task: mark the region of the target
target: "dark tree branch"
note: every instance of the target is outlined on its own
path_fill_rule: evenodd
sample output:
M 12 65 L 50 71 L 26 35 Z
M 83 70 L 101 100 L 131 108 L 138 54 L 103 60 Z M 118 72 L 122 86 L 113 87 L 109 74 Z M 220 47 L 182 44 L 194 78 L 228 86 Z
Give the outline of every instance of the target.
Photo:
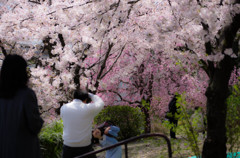
M 171 8 L 172 14 L 177 21 L 177 17 L 174 12 L 173 9 L 172 10 Z M 169 6 L 172 8 L 172 5 L 170 0 L 168 0 Z M 180 18 L 178 21 L 179 26 L 182 28 L 182 26 L 180 22 Z M 167 32 L 168 32 L 168 31 L 167 30 Z
M 153 95 L 152 90 L 153 92 L 153 82 L 154 76 L 152 72 L 150 75 L 148 86 L 148 90 L 147 88 L 148 91 L 145 93 L 147 93 L 147 97 L 146 101 L 150 104 L 151 104 L 151 99 Z
M 36 4 L 41 4 L 40 1 L 34 1 L 30 0 L 28 1 Z
M 197 0 L 198 5 L 202 6 L 201 5 L 201 4 L 200 0 Z
M 135 4 L 141 0 L 136 0 L 134 1 L 129 1 L 128 4 Z
M 120 57 L 121 56 L 126 44 L 122 47 L 120 54 L 119 52 L 119 54 L 116 59 L 111 66 L 101 77 L 101 79 L 105 77 L 105 75 L 109 73 L 112 69 L 113 67 L 117 62 Z
M 12 46 L 10 52 L 11 55 L 12 51 L 15 47 L 16 45 L 16 41 Z
M 222 42 L 223 46 L 223 50 L 224 52 L 225 48 L 232 48 L 232 45 L 235 38 L 239 29 L 240 29 L 240 14 L 237 14 L 233 17 L 232 22 L 229 26 L 225 27 L 222 33 L 220 40 L 220 45 Z
M 211 79 L 211 76 L 213 76 L 214 70 L 214 64 L 213 62 L 208 60 L 207 63 L 208 61 L 208 67 L 203 70 L 207 71 L 206 70 L 208 71 L 206 72 Z M 205 50 L 207 55 L 211 55 L 212 53 L 212 46 L 210 40 L 207 42 L 205 42 L 205 49 L 207 50 Z M 205 30 L 209 35 L 209 28 L 208 24 L 207 24 L 202 21 L 201 24 L 202 24 L 203 30 Z
M 42 110 L 42 106 L 39 106 L 40 111 L 40 115 L 42 115 L 44 113 L 48 112 L 52 109 L 54 109 L 54 107 L 50 107 L 49 109 L 45 110 L 42 111 L 41 108 Z
M 122 101 L 126 102 L 130 104 L 138 104 L 142 103 L 138 101 L 133 102 L 125 99 L 124 100 L 121 94 L 115 91 L 111 90 L 103 90 L 98 92 L 108 92 L 106 91 L 111 92 L 117 95 L 120 99 Z
M 200 67 L 206 72 L 209 77 L 210 75 L 208 71 L 208 67 L 207 63 L 203 60 L 201 59 L 199 62 Z
M 170 6 L 171 7 L 172 7 L 171 2 L 172 1 L 168 0 L 168 2 Z
M 138 0 L 134 1 L 130 1 L 127 3 L 131 5 L 129 11 L 128 9 L 127 20 L 129 18 L 131 11 L 134 5 L 135 4 L 141 0 Z
M 12 11 L 19 5 L 17 4 L 13 7 Z
M 112 47 L 113 47 L 113 43 L 109 43 L 109 46 L 107 51 L 105 55 L 105 57 L 102 64 L 100 68 L 100 70 L 97 76 L 95 85 L 93 86 L 97 89 L 99 85 L 99 78 L 100 80 L 103 72 L 106 67 L 106 63 L 111 51 Z
M 81 67 L 78 65 L 76 65 L 76 67 L 74 71 L 74 76 L 73 80 L 75 85 L 77 86 L 75 87 L 80 87 L 80 83 L 79 78 L 80 80 L 80 76 L 79 72 Z
M 58 37 L 60 41 L 62 47 L 63 47 L 64 49 L 65 45 L 64 39 L 62 34 L 58 34 Z
M 54 48 L 54 45 L 55 47 L 57 43 L 56 42 L 52 43 L 50 41 L 51 37 L 45 37 L 43 40 L 44 45 L 43 49 L 41 53 L 44 53 L 46 50 L 50 58 L 58 56 L 56 53 L 55 55 L 51 53 Z
M 225 0 L 221 0 L 219 4 L 219 5 L 223 5 L 223 1 Z
M 173 49 L 179 51 L 185 52 L 183 51 L 188 51 L 192 54 L 196 54 L 196 52 L 195 52 L 191 49 L 189 48 L 187 44 L 183 45 L 185 46 L 180 46 Z
M 5 57 L 7 55 L 7 51 L 6 50 L 2 44 L 1 39 L 0 42 L 0 48 L 2 49 L 2 53 L 4 54 Z
M 75 6 L 71 6 L 63 8 L 63 10 L 67 10 L 73 8 Z
M 23 23 L 24 21 L 32 19 L 34 17 L 29 17 L 27 18 L 22 20 L 20 23 Z

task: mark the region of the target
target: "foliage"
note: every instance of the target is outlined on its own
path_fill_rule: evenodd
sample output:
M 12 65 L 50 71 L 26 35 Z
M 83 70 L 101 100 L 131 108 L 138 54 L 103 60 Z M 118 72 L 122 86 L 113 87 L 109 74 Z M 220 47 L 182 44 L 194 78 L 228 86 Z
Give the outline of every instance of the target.
M 119 140 L 123 140 L 135 136 L 142 134 L 144 129 L 145 124 L 144 121 L 144 116 L 140 110 L 139 108 L 135 108 L 127 106 L 108 106 L 98 114 L 95 118 L 95 122 L 96 124 L 100 124 L 108 120 L 112 121 L 115 125 L 120 127 L 119 138 Z
M 239 85 L 234 85 L 232 90 L 232 94 L 228 97 L 227 102 L 227 116 L 226 120 L 227 136 L 227 143 L 229 144 L 228 149 L 229 152 L 235 152 L 239 151 L 240 147 L 239 145 L 240 137 L 240 90 Z
M 44 158 L 59 158 L 61 157 L 63 141 L 62 138 L 63 129 L 63 125 L 61 120 L 59 120 L 51 123 L 43 127 L 39 135 L 41 151 L 43 155 Z

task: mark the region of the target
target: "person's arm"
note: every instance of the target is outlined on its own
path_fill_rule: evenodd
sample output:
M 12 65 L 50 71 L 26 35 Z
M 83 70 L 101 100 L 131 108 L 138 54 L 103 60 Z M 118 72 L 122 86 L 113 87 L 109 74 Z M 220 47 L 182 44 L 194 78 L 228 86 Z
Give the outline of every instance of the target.
M 116 126 L 111 126 L 107 128 L 106 129 L 104 132 L 104 134 L 109 134 L 115 137 L 119 136 L 118 135 L 119 130 L 120 132 L 120 128 Z
M 92 102 L 87 104 L 87 107 L 89 111 L 89 113 L 93 114 L 95 116 L 103 109 L 104 105 L 104 103 L 102 99 L 98 96 L 91 93 L 88 93 L 90 98 L 91 98 Z
M 25 111 L 28 127 L 29 129 L 32 133 L 37 134 L 39 133 L 42 127 L 44 121 L 43 120 L 40 116 L 39 110 L 38 107 L 37 99 L 35 94 L 34 91 L 30 90 L 31 91 L 27 91 L 26 100 L 25 98 L 24 107 L 24 113 Z

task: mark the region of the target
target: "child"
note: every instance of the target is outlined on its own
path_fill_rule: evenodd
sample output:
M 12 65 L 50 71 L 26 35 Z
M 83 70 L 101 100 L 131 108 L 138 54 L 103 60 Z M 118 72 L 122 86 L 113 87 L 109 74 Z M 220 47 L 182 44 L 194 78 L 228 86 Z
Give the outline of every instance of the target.
M 93 137 L 98 139 L 100 143 L 101 146 L 104 147 L 110 146 L 119 142 L 117 140 L 116 137 L 118 136 L 118 132 L 120 131 L 119 127 L 112 125 L 107 126 L 108 123 L 105 122 L 105 123 L 97 128 L 93 131 Z M 122 156 L 122 151 L 121 146 L 117 146 L 117 147 L 110 149 L 106 151 L 106 158 L 121 158 Z

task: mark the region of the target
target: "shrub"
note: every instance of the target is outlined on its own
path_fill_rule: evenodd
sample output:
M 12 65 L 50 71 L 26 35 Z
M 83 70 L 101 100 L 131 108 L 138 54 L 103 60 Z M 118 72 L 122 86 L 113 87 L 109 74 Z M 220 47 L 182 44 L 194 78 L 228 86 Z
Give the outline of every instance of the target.
M 228 146 L 227 144 L 228 150 L 228 152 L 235 152 L 239 151 L 240 147 L 239 143 L 240 137 L 240 92 L 239 85 L 234 85 L 232 90 L 232 94 L 228 97 L 227 102 L 227 115 L 226 120 L 227 140 Z M 235 157 L 237 157 L 236 155 Z M 239 154 L 238 155 L 239 157 Z
M 140 109 L 139 108 L 135 108 L 128 106 L 108 106 L 98 114 L 95 118 L 95 122 L 96 124 L 100 124 L 104 122 L 105 121 L 112 121 L 116 126 L 120 127 L 119 137 L 119 140 L 123 140 L 128 138 L 142 134 L 144 131 L 144 127 L 145 125 L 144 120 L 144 116 Z
M 177 98 L 177 102 L 176 106 L 179 107 L 178 110 L 179 114 L 175 114 L 175 118 L 178 118 L 178 127 L 174 126 L 174 124 L 169 122 L 168 120 L 166 121 L 164 121 L 164 125 L 168 128 L 170 129 L 172 128 L 180 134 L 181 131 L 181 134 L 187 142 L 185 143 L 184 144 L 184 148 L 189 149 L 199 158 L 201 156 L 200 139 L 198 139 L 199 135 L 199 132 L 197 127 L 203 122 L 193 121 L 196 120 L 200 120 L 201 115 L 197 115 L 193 115 L 193 113 L 190 109 L 191 106 L 189 105 L 192 103 L 187 102 L 185 93 L 184 93 L 178 97 Z M 179 150 L 175 150 L 176 155 L 177 154 L 182 154 L 178 151 L 181 151 L 181 149 L 183 146 L 181 144 L 177 143 L 177 149 Z M 191 116 L 194 116 L 194 118 L 191 118 Z M 200 111 L 198 111 L 199 113 L 200 114 Z
M 197 127 L 199 122 L 194 122 L 191 118 L 191 114 L 188 113 L 188 104 L 189 104 L 186 100 L 186 95 L 184 94 L 179 97 L 177 101 L 177 106 L 179 106 L 181 111 L 179 117 L 179 121 L 182 122 L 182 126 L 179 126 L 180 130 L 183 132 L 186 137 L 187 143 L 194 154 L 199 158 L 201 154 L 201 150 L 199 146 L 200 142 L 200 141 L 198 138 L 199 134 L 195 127 Z M 200 118 L 194 118 L 198 120 Z M 201 123 L 203 123 L 202 121 Z
M 43 156 L 43 158 L 59 158 L 61 157 L 63 140 L 62 141 L 63 125 L 61 120 L 53 122 L 52 123 L 47 125 L 43 127 L 39 135 L 41 151 Z

